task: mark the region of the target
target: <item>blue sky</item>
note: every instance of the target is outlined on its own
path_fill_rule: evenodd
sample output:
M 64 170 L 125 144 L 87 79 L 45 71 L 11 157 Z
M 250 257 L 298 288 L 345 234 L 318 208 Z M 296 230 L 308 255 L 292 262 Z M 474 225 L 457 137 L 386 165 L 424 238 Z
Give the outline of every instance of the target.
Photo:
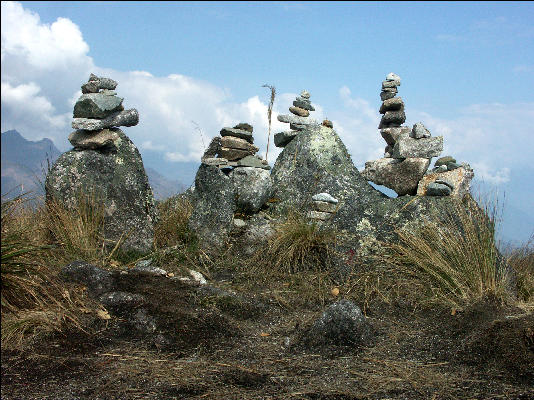
M 307 88 L 317 111 L 311 116 L 331 119 L 359 169 L 366 161 L 382 157 L 385 144 L 378 131 L 381 82 L 390 71 L 402 77 L 399 95 L 406 102 L 407 126 L 422 121 L 435 136 L 444 135 L 444 155 L 450 154 L 474 167 L 477 181 L 490 193 L 506 193 L 506 205 L 523 227 L 508 229 L 524 240 L 534 228 L 533 186 L 534 108 L 532 77 L 534 73 L 534 2 L 379 2 L 264 2 L 2 2 L 2 131 L 16 129 L 29 140 L 50 137 L 61 150 L 67 150 L 73 104 L 80 94 L 80 86 L 92 72 L 118 80 L 117 90 L 127 108 L 138 108 L 141 118 L 139 126 L 124 129 L 140 149 L 146 164 L 170 176 L 190 184 L 204 147 L 223 127 L 243 121 L 254 124 L 255 143 L 266 153 L 268 89 L 260 87 L 267 82 L 278 89 L 273 114 L 284 113 L 297 93 Z M 271 145 L 268 158 L 272 166 L 279 151 Z M 273 132 L 288 129 L 275 120 Z

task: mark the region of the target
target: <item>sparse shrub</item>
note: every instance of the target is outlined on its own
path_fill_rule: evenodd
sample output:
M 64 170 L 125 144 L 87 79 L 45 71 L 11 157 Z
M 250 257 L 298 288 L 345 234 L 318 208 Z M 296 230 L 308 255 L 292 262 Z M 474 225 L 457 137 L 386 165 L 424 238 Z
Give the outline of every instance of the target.
M 506 264 L 498 252 L 495 241 L 495 207 L 491 210 L 487 207 L 483 210 L 475 206 L 458 202 L 450 211 L 445 221 L 433 221 L 423 226 L 416 232 L 398 231 L 399 243 L 387 246 L 390 251 L 385 260 L 424 285 L 430 292 L 426 294 L 431 299 L 438 299 L 454 305 L 460 305 L 471 302 L 486 295 L 492 295 L 502 300 L 506 300 L 508 280 Z
M 336 232 L 333 228 L 323 229 L 315 222 L 311 222 L 301 215 L 295 212 L 289 212 L 286 221 L 282 223 L 275 228 L 275 233 L 269 240 L 265 248 L 261 250 L 259 255 L 263 262 L 267 263 L 267 267 L 280 271 L 284 271 L 288 273 L 296 273 L 302 271 L 323 271 L 327 269 L 335 248 L 336 238 Z

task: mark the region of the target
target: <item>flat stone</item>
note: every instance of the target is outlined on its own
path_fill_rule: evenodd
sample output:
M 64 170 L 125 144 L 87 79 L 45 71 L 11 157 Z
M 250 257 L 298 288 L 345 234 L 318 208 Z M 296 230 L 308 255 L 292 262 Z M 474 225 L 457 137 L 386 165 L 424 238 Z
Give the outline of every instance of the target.
M 382 82 L 382 87 L 383 89 L 388 88 L 396 87 L 400 85 L 400 81 L 398 84 L 398 81 L 387 81 L 387 80 Z
M 431 161 L 426 158 L 407 158 L 404 160 L 400 160 L 392 158 L 383 158 L 377 160 L 366 162 L 365 167 L 361 174 L 364 178 L 377 184 L 385 186 L 395 191 L 400 196 L 409 194 L 412 195 L 416 193 L 419 182 L 425 173 Z
M 268 164 L 263 163 L 263 160 L 257 156 L 249 155 L 240 160 L 237 161 L 237 167 L 249 167 L 260 168 L 268 170 L 272 169 L 271 168 Z
M 226 148 L 239 149 L 243 150 L 252 151 L 252 155 L 253 154 L 259 151 L 259 148 L 248 142 L 247 140 L 231 136 L 226 136 L 221 138 L 221 146 Z
M 83 94 L 90 93 L 97 93 L 100 89 L 104 89 L 113 90 L 118 86 L 117 82 L 109 78 L 99 77 L 93 74 L 91 74 L 87 83 L 81 86 L 82 92 Z
M 410 137 L 414 138 L 416 139 L 427 138 L 431 137 L 431 133 L 421 122 L 417 122 L 419 123 L 414 124 L 411 132 L 410 133 Z
M 290 123 L 302 125 L 314 125 L 318 124 L 317 120 L 310 118 L 306 117 L 302 117 L 290 114 L 281 114 L 277 116 L 278 121 L 286 123 Z
M 449 180 L 442 179 L 438 179 L 434 182 L 436 183 L 443 184 L 451 188 L 451 190 L 454 190 L 454 184 L 448 181 Z
M 445 165 L 440 165 L 438 166 L 433 168 L 432 171 L 433 172 L 438 172 L 436 173 L 442 172 L 446 172 L 447 170 L 447 166 Z
M 310 126 L 301 124 L 290 123 L 290 129 L 296 131 L 301 131 L 305 130 Z
M 386 81 L 398 81 L 400 86 L 400 83 L 401 79 L 399 75 L 396 74 L 391 72 L 386 77 Z
M 301 97 L 297 97 L 293 102 L 293 106 L 298 107 L 305 109 L 309 111 L 315 111 L 315 109 L 311 104 L 311 102 L 307 99 Z
M 321 201 L 314 201 L 313 203 L 313 207 L 315 211 L 334 213 L 336 212 L 338 208 L 337 204 Z
M 248 132 L 253 133 L 253 126 L 247 123 L 240 123 L 235 126 L 234 125 L 234 129 L 239 129 L 244 130 Z
M 379 111 L 380 114 L 384 114 L 387 111 L 395 111 L 404 110 L 404 104 L 402 98 L 398 97 L 394 97 L 384 101 Z
M 309 99 L 310 97 L 310 93 L 308 91 L 304 90 L 303 90 L 300 95 L 300 97 L 301 97 L 305 99 Z
M 387 145 L 385 148 L 384 153 L 384 158 L 392 158 L 393 151 L 393 147 L 391 145 Z
M 456 158 L 455 160 L 452 156 L 445 156 L 437 159 L 434 165 L 435 167 L 442 166 L 442 165 L 446 166 L 447 163 L 452 162 L 456 162 Z
M 75 118 L 89 118 L 102 119 L 118 111 L 121 111 L 125 108 L 122 106 L 123 98 L 115 96 L 98 93 L 90 93 L 88 94 L 82 94 L 77 101 L 74 107 L 73 116 Z
M 449 186 L 442 184 L 434 182 L 432 182 L 427 185 L 426 195 L 429 196 L 447 196 L 451 195 L 452 190 Z
M 201 160 L 202 164 L 208 165 L 219 166 L 223 166 L 228 165 L 228 160 L 224 158 L 206 157 L 208 158 L 204 158 Z
M 389 92 L 383 91 L 380 93 L 380 97 L 382 101 L 384 101 L 388 99 L 393 98 L 396 96 L 396 93 Z
M 220 149 L 221 145 L 221 137 L 217 136 L 213 138 L 212 139 L 208 147 L 205 151 L 201 159 L 210 158 L 215 158 L 218 153 Z
M 336 204 L 338 203 L 338 199 L 335 198 L 328 193 L 323 192 L 315 195 L 311 197 L 313 201 L 318 201 L 327 202 L 332 204 Z
M 393 146 L 395 145 L 396 141 L 398 141 L 400 137 L 405 136 L 409 136 L 411 129 L 408 127 L 400 126 L 402 127 L 395 127 L 381 128 L 380 132 L 382 136 L 388 145 Z
M 310 114 L 310 112 L 309 111 L 305 109 L 300 107 L 290 106 L 289 109 L 290 112 L 298 116 L 304 117 L 308 117 Z
M 226 159 L 230 161 L 234 161 L 239 160 L 247 156 L 252 155 L 257 151 L 253 150 L 246 150 L 221 147 L 219 151 L 219 156 Z
M 382 88 L 382 92 L 386 92 L 395 93 L 395 95 L 398 91 L 399 90 L 395 87 L 388 87 L 386 88 Z
M 244 139 L 248 141 L 249 143 L 253 143 L 253 138 L 252 133 L 246 130 L 233 128 L 225 127 L 220 130 L 220 135 L 224 137 L 226 136 L 230 136 Z
M 233 223 L 236 228 L 241 228 L 246 227 L 247 224 L 246 223 L 244 220 L 238 218 L 234 218 Z
M 139 112 L 135 109 L 131 109 L 129 110 L 121 111 L 113 114 L 103 119 L 74 118 L 71 125 L 73 129 L 77 129 L 95 131 L 101 130 L 103 129 L 121 126 L 134 126 L 138 124 L 139 120 Z
M 470 184 L 475 174 L 469 164 L 463 164 L 461 167 L 451 171 L 437 172 L 432 171 L 431 173 L 427 173 L 420 181 L 418 185 L 417 194 L 419 196 L 425 196 L 429 184 L 433 182 L 439 182 L 442 184 L 448 183 L 447 186 L 452 185 L 453 189 L 450 195 L 456 197 L 462 198 L 465 194 L 469 193 L 470 188 Z M 437 167 L 441 168 L 442 166 Z
M 120 138 L 119 134 L 115 130 L 109 129 L 104 129 L 95 133 L 94 131 L 78 130 L 71 133 L 68 138 L 69 142 L 76 148 L 81 149 L 92 149 L 90 150 L 98 149 L 103 147 L 114 146 Z
M 331 121 L 327 119 L 325 119 L 324 121 L 323 119 L 322 125 L 327 127 L 333 129 L 333 125 L 332 121 Z
M 276 133 L 274 136 L 274 143 L 276 147 L 280 147 L 282 148 L 286 146 L 290 141 L 294 139 L 294 137 L 300 132 L 291 130 L 292 131 L 287 131 Z
M 332 217 L 332 213 L 327 212 L 315 211 L 308 211 L 307 215 L 306 215 L 308 218 L 323 221 L 325 221 Z
M 451 171 L 456 169 L 460 167 L 461 165 L 456 162 L 448 162 L 446 165 L 448 171 Z
M 383 115 L 378 128 L 380 129 L 385 127 L 389 127 L 391 125 L 395 126 L 399 126 L 405 122 L 406 118 L 405 112 L 403 111 L 387 111 Z
M 441 136 L 428 138 L 416 139 L 409 137 L 402 137 L 395 143 L 393 153 L 393 158 L 427 158 L 436 157 L 440 155 L 443 149 L 443 137 Z

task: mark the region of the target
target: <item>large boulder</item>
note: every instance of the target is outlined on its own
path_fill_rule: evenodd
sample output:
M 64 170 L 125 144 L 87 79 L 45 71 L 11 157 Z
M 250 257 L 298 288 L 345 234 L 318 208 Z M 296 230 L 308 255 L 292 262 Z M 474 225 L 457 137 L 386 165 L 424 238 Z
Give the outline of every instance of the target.
M 261 168 L 247 167 L 237 167 L 231 171 L 229 175 L 235 187 L 236 193 L 236 205 L 238 210 L 247 213 L 256 213 L 264 205 L 271 195 L 272 189 L 272 183 L 269 171 Z
M 335 130 L 325 126 L 316 125 L 301 131 L 292 141 L 288 143 L 278 157 L 273 168 L 271 175 L 273 182 L 273 197 L 275 201 L 272 208 L 277 212 L 284 212 L 291 208 L 298 210 L 307 209 L 313 195 L 323 192 L 328 193 L 340 201 L 341 207 L 347 198 L 353 197 L 358 199 L 358 203 L 363 205 L 369 202 L 378 201 L 386 197 L 370 185 L 360 174 L 354 165 L 348 152 Z
M 152 193 L 139 151 L 129 138 L 119 129 L 113 129 L 118 138 L 108 146 L 99 150 L 69 151 L 61 155 L 52 167 L 46 178 L 46 189 L 47 201 L 55 200 L 73 212 L 78 207 L 80 193 L 96 197 L 96 201 L 103 203 L 105 213 L 104 230 L 105 238 L 115 242 L 126 236 L 121 248 L 125 250 L 133 250 L 141 252 L 148 252 L 153 248 L 154 232 L 154 224 L 157 218 L 157 211 Z
M 193 212 L 189 220 L 189 226 L 196 233 L 199 238 L 200 247 L 209 252 L 219 250 L 227 241 L 229 232 L 233 226 L 233 219 L 236 208 L 236 204 L 235 200 L 236 194 L 235 187 L 231 179 L 227 176 L 216 166 L 201 164 L 197 172 L 195 179 L 195 189 L 193 193 L 192 203 L 194 207 Z

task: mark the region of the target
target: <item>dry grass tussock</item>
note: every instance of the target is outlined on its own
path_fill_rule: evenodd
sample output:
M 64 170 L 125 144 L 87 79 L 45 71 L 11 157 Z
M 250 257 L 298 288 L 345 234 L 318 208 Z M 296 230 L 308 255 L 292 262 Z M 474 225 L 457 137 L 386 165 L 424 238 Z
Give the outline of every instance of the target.
M 515 271 L 516 279 L 517 294 L 520 301 L 533 308 L 534 308 L 534 235 L 532 235 L 529 241 L 519 248 L 512 250 L 508 256 L 507 261 L 511 268 Z
M 67 287 L 57 276 L 59 267 L 79 255 L 69 253 L 70 248 L 65 247 L 65 241 L 58 241 L 54 232 L 69 230 L 69 217 L 58 218 L 59 209 L 55 208 L 48 210 L 43 206 L 37 208 L 28 206 L 28 197 L 22 196 L 12 200 L 2 201 L 1 210 L 1 270 L 2 348 L 23 348 L 41 335 L 53 332 L 61 332 L 67 329 L 84 330 L 84 319 L 86 315 L 97 311 L 97 307 L 87 299 L 82 291 Z
M 383 260 L 393 266 L 425 288 L 425 296 L 430 301 L 440 301 L 456 306 L 462 306 L 488 295 L 504 301 L 509 300 L 506 288 L 510 286 L 509 268 L 497 249 L 495 239 L 495 209 L 472 207 L 458 203 L 449 213 L 445 222 L 432 222 L 425 225 L 415 232 L 398 231 L 399 242 L 388 246 L 389 251 Z

